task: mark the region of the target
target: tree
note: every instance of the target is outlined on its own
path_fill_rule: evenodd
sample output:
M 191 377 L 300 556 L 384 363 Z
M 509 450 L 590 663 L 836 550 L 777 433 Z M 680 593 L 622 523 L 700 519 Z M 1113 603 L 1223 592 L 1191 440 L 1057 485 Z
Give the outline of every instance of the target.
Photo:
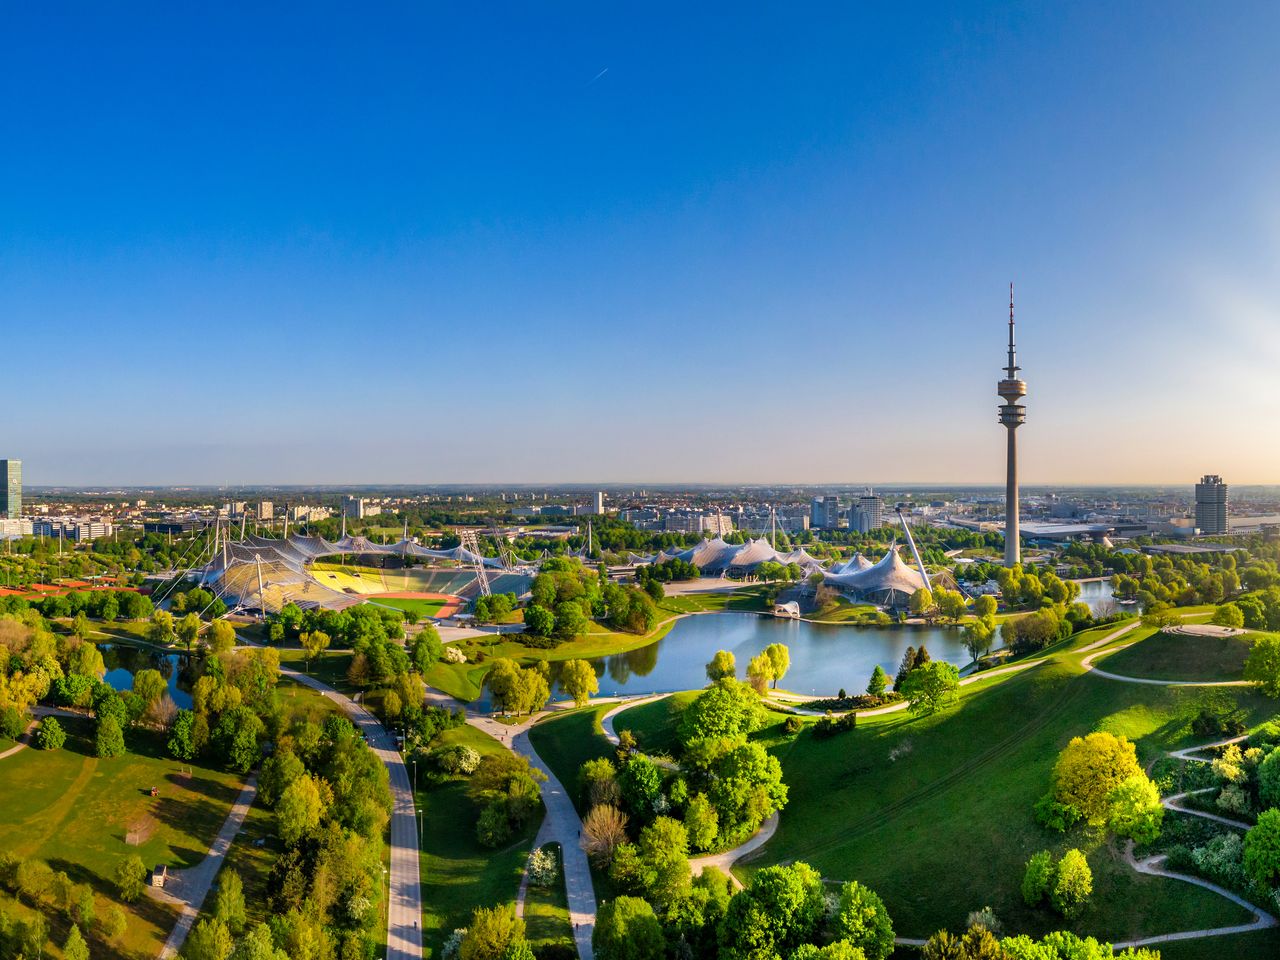
M 174 616 L 166 610 L 157 610 L 152 611 L 147 632 L 147 639 L 154 644 L 165 646 L 172 642 L 174 635 Z
M 834 920 L 836 938 L 848 941 L 852 946 L 861 949 L 868 960 L 884 960 L 894 949 L 894 933 L 890 917 L 881 898 L 869 888 L 855 881 L 845 883 L 841 890 L 839 904 Z
M 459 949 L 459 960 L 511 960 L 513 955 L 508 951 L 526 942 L 524 921 L 516 916 L 513 909 L 503 906 L 491 908 L 476 908 Z
M 1243 612 L 1236 603 L 1226 603 L 1216 609 L 1210 621 L 1213 625 L 1232 628 L 1243 628 L 1244 624 Z
M 888 678 L 886 673 L 880 664 L 876 664 L 865 691 L 873 697 L 884 697 L 888 683 Z
M 1280 808 L 1272 808 L 1261 813 L 1257 819 L 1256 825 L 1250 829 L 1245 836 L 1243 861 L 1245 872 L 1259 885 L 1274 885 L 1280 878 Z
M 772 673 L 773 685 L 776 689 L 777 684 L 789 670 L 790 660 L 789 648 L 783 643 L 773 643 L 765 648 L 764 653 L 768 656 L 773 668 Z
M 195 730 L 197 718 L 194 711 L 184 709 L 179 711 L 170 729 L 170 737 L 167 744 L 168 750 L 174 758 L 186 761 L 194 759 L 198 752 L 195 736 Z
M 902 686 L 902 693 L 908 699 L 910 713 L 920 716 L 931 715 L 956 700 L 960 674 L 955 666 L 944 661 L 932 661 L 911 671 Z
M 963 641 L 965 648 L 976 664 L 990 649 L 994 633 L 993 627 L 983 620 L 978 620 L 965 626 L 963 633 Z
M 276 804 L 277 833 L 286 844 L 293 845 L 314 831 L 319 825 L 324 809 L 324 803 L 318 782 L 308 774 L 297 779 L 285 788 Z
M 93 888 L 87 883 L 76 884 L 73 893 L 73 914 L 77 923 L 86 928 L 90 927 L 96 919 L 96 900 Z
M 196 612 L 186 614 L 176 625 L 176 634 L 179 640 L 185 643 L 188 653 L 199 636 L 200 628 L 200 618 Z
M 684 823 L 690 843 L 696 850 L 707 851 L 714 847 L 719 829 L 719 816 L 705 794 L 699 793 L 690 800 L 686 808 Z
M 59 749 L 64 746 L 66 738 L 65 732 L 55 717 L 50 716 L 41 721 L 36 738 L 40 749 L 51 750 Z
M 400 717 L 402 710 L 402 703 L 399 694 L 393 690 L 385 692 L 382 705 L 384 718 L 389 722 L 393 722 Z
M 1256 683 L 1264 694 L 1272 698 L 1280 697 L 1280 637 L 1272 636 L 1262 636 L 1255 641 L 1247 657 L 1244 672 L 1244 679 Z
M 656 766 L 649 758 L 642 755 L 631 756 L 618 773 L 618 783 L 626 806 L 635 815 L 645 817 L 653 812 L 654 805 L 661 793 L 661 774 Z
M 530 634 L 541 637 L 551 637 L 555 627 L 555 616 L 549 608 L 532 602 L 524 609 L 524 617 L 525 631 Z
M 936 609 L 934 598 L 932 593 L 928 588 L 922 587 L 912 594 L 909 601 L 909 611 L 914 616 L 932 617 Z
M 108 940 L 117 941 L 127 930 L 128 921 L 124 910 L 116 904 L 111 904 L 104 913 L 102 930 Z
M 1111 830 L 1118 835 L 1131 838 L 1141 844 L 1151 843 L 1159 837 L 1165 809 L 1161 805 L 1159 791 L 1154 783 L 1143 773 L 1129 777 L 1112 791 L 1108 798 L 1110 810 L 1108 824 Z
M 706 667 L 706 674 L 710 681 L 715 682 L 725 678 L 732 678 L 736 676 L 736 664 L 734 656 L 730 651 L 718 650 Z
M 1029 906 L 1038 906 L 1050 892 L 1054 879 L 1054 865 L 1052 855 L 1048 850 L 1035 853 L 1027 862 L 1021 888 L 1025 903 Z
M 1072 917 L 1085 905 L 1092 893 L 1092 873 L 1084 854 L 1077 849 L 1069 849 L 1058 863 L 1050 897 L 1053 906 L 1065 917 Z
M 167 683 L 163 676 L 156 669 L 142 669 L 135 674 L 133 680 L 132 691 L 141 701 L 144 705 L 149 706 L 159 700 L 167 690 Z
M 904 653 L 897 673 L 895 677 L 894 686 L 895 691 L 900 692 L 907 677 L 914 666 L 916 653 L 915 648 L 909 645 Z
M 236 646 L 236 639 L 235 630 L 231 623 L 222 619 L 214 621 L 209 627 L 206 639 L 213 654 L 222 654 L 230 651 Z
M 123 755 L 126 751 L 123 734 L 120 724 L 114 716 L 106 716 L 98 720 L 95 742 L 95 753 L 98 758 L 111 758 Z
M 307 671 L 309 672 L 311 660 L 319 656 L 330 647 L 331 637 L 322 630 L 314 630 L 300 634 L 299 639 L 305 653 L 307 665 Z
M 626 829 L 628 817 L 615 806 L 608 804 L 600 804 L 592 807 L 583 821 L 582 836 L 582 846 L 586 853 L 599 865 L 603 866 L 610 862 L 617 847 L 628 839 Z
M 687 747 L 699 740 L 728 738 L 752 732 L 761 726 L 766 716 L 756 696 L 749 687 L 730 678 L 717 681 L 697 696 L 683 712 L 678 730 L 681 743 Z
M 73 923 L 63 947 L 63 954 L 64 960 L 89 960 L 89 950 L 78 925 Z
M 1263 807 L 1280 807 L 1280 749 L 1272 749 L 1258 767 L 1259 796 Z
M 943 619 L 952 623 L 958 623 L 966 614 L 968 610 L 965 598 L 960 592 L 944 588 L 940 588 L 935 595 L 935 599 L 938 613 Z
M 554 613 L 555 619 L 553 635 L 561 640 L 570 640 L 586 634 L 589 628 L 589 621 L 583 612 L 582 606 L 577 601 L 564 601 L 556 605 Z
M 237 945 L 233 954 L 234 960 L 289 960 L 289 954 L 275 947 L 270 928 L 266 923 L 259 923 L 247 932 Z
M 215 918 L 200 920 L 190 932 L 182 952 L 183 960 L 229 960 L 233 947 L 231 933 L 223 922 Z
M 974 612 L 977 617 L 982 620 L 987 621 L 993 620 L 998 608 L 995 598 L 987 594 L 983 594 L 974 600 Z
M 244 927 L 247 919 L 243 885 L 238 872 L 225 868 L 219 875 L 213 915 L 235 933 L 239 933 Z
M 127 857 L 118 864 L 115 875 L 115 881 L 119 898 L 127 903 L 136 901 L 142 895 L 147 874 L 147 870 L 141 859 L 135 854 Z
M 600 960 L 661 960 L 664 954 L 664 940 L 662 926 L 649 903 L 642 899 L 628 896 L 621 896 L 603 905 L 599 911 L 592 937 L 592 944 L 595 955 Z
M 799 862 L 790 865 L 768 867 L 755 872 L 747 888 L 732 898 L 720 927 L 721 960 L 771 960 L 790 955 L 796 947 L 811 940 L 824 911 L 825 897 L 821 876 L 807 864 Z
M 767 654 L 763 652 L 749 660 L 747 671 L 747 677 L 752 688 L 759 694 L 763 694 L 768 687 L 769 682 L 773 679 L 774 664 Z
M 1092 824 L 1105 823 L 1110 814 L 1112 792 L 1132 776 L 1145 776 L 1138 763 L 1134 746 L 1126 738 L 1099 731 L 1086 736 L 1073 738 L 1060 754 L 1054 766 L 1054 795 L 1059 802 L 1073 806 Z
M 561 669 L 560 684 L 565 693 L 569 695 L 579 707 L 586 705 L 592 695 L 599 691 L 599 681 L 593 666 L 586 660 L 577 659 L 567 661 Z

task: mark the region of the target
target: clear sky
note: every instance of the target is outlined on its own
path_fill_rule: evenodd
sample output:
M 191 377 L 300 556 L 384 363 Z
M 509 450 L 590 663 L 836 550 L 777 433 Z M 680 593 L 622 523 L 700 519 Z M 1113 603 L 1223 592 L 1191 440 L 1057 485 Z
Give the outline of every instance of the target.
M 1027 482 L 1191 481 L 1209 471 L 1235 482 L 1280 482 L 1280 165 L 1278 5 L 1161 2 L 968 5 L 968 12 L 922 4 L 345 4 L 7 4 L 0 18 L 0 456 L 23 457 L 28 483 L 572 481 L 1002 481 L 1004 448 L 994 390 L 1003 360 L 1007 283 L 1014 279 L 1030 422 L 1019 433 Z

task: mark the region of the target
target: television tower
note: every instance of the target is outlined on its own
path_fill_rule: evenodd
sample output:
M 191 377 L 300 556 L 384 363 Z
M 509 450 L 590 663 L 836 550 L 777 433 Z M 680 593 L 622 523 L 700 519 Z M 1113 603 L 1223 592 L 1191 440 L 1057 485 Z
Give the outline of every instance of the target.
M 1025 406 L 1018 402 L 1025 396 L 1027 389 L 1026 383 L 1018 377 L 1019 368 L 1016 359 L 1013 302 L 1013 283 L 1010 287 L 1008 359 L 1005 378 L 998 382 L 997 394 L 1005 401 L 999 408 L 999 421 L 1007 429 L 1007 473 L 1004 565 L 1009 568 L 1020 562 L 1020 533 L 1016 438 L 1016 428 L 1025 422 Z

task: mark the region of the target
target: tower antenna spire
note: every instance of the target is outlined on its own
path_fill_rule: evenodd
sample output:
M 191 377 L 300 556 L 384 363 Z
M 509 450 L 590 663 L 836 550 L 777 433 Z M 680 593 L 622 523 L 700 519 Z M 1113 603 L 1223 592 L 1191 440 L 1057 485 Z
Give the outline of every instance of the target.
M 1016 362 L 1014 303 L 1014 284 L 1010 282 L 1009 321 L 1008 365 L 1006 369 L 1010 379 L 1016 379 L 1016 374 L 1019 369 Z

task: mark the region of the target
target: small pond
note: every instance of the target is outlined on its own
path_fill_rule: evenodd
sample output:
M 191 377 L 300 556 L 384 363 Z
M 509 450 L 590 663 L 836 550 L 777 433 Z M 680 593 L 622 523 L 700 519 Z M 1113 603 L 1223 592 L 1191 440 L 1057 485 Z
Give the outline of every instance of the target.
M 104 677 L 105 682 L 116 690 L 125 691 L 132 689 L 134 674 L 146 669 L 155 669 L 166 679 L 168 687 L 167 692 L 179 708 L 189 709 L 192 705 L 189 683 L 184 671 L 188 658 L 185 654 L 163 652 L 125 644 L 105 643 L 99 645 L 107 671 Z

